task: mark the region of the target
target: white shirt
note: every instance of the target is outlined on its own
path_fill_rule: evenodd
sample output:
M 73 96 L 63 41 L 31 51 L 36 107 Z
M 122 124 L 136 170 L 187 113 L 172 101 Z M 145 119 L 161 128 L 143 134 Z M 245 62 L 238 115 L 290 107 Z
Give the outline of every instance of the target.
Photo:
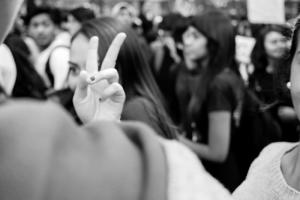
M 8 95 L 12 95 L 11 94 L 14 87 L 17 75 L 16 62 L 15 64 L 14 58 L 10 50 L 5 44 L 1 44 L 0 47 L 0 84 Z
M 36 61 L 35 66 L 36 71 L 38 72 L 48 86 L 50 86 L 50 82 L 46 73 L 46 65 L 48 61 L 49 60 L 50 69 L 52 73 L 54 78 L 54 82 L 53 89 L 58 90 L 62 89 L 66 86 L 66 82 L 69 69 L 69 65 L 68 63 L 70 55 L 70 51 L 68 47 L 70 47 L 70 42 L 71 38 L 70 34 L 66 32 L 61 32 L 63 33 L 58 34 L 55 39 L 46 49 L 41 52 L 40 53 Z M 63 48 L 58 48 L 58 47 L 62 47 Z

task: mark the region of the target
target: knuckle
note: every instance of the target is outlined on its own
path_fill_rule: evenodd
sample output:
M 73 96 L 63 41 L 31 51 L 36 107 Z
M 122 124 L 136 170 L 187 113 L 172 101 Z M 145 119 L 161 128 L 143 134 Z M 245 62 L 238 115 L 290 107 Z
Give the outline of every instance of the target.
M 123 88 L 122 87 L 119 83 L 115 82 L 112 84 L 112 86 L 115 90 L 119 90 Z

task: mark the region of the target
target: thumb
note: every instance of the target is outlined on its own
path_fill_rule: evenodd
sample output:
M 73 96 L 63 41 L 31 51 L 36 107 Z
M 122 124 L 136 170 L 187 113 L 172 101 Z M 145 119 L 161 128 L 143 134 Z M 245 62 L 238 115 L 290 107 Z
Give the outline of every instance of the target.
M 105 99 L 111 98 L 112 101 L 116 103 L 124 104 L 125 100 L 125 96 L 126 96 L 122 86 L 119 84 L 120 83 L 114 82 L 104 90 L 101 96 L 102 101 L 103 100 L 107 100 Z
M 77 84 L 74 95 L 73 100 L 76 102 L 78 102 L 84 99 L 87 95 L 87 91 L 88 83 L 87 81 L 88 77 L 89 77 L 87 72 L 83 70 L 82 70 L 79 75 L 79 76 Z

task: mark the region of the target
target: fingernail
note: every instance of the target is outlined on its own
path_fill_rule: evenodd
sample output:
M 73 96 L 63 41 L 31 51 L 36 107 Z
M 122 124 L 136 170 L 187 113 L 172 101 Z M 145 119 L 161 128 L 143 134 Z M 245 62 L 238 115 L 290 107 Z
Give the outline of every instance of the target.
M 93 76 L 89 78 L 91 79 L 89 80 L 94 81 L 95 79 L 95 77 Z

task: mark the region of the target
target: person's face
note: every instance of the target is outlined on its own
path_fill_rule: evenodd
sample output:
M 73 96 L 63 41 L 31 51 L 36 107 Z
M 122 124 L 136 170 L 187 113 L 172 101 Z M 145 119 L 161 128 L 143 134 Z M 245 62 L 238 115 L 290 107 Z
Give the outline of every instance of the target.
M 127 24 L 131 25 L 133 22 L 133 18 L 128 10 L 124 8 L 125 9 L 121 9 L 119 13 L 118 13 L 116 17 L 117 17 L 118 20 L 122 21 Z
M 70 89 L 75 90 L 80 72 L 81 70 L 85 70 L 85 65 L 87 56 L 88 48 L 88 44 L 89 44 L 88 40 L 84 35 L 80 34 L 77 36 L 76 36 L 71 45 L 70 54 L 70 60 L 69 62 L 70 66 L 68 80 L 68 87 L 69 85 Z
M 47 48 L 51 43 L 54 40 L 56 31 L 56 27 L 54 23 L 51 19 L 49 15 L 45 13 L 46 14 L 39 14 L 33 17 L 30 22 L 28 32 L 30 36 L 34 39 L 38 46 L 42 49 Z
M 81 23 L 72 16 L 74 15 L 68 15 L 67 19 L 68 18 L 66 25 L 65 25 L 67 29 L 71 34 L 72 35 L 74 35 L 81 27 Z
M 187 17 L 190 16 L 195 15 L 197 12 L 197 7 L 198 7 L 195 2 L 194 0 L 175 0 L 174 7 L 175 11 L 179 12 L 182 15 Z
M 182 39 L 183 41 L 183 49 L 184 55 L 187 59 L 195 61 L 196 60 L 206 58 L 208 53 L 207 46 L 208 41 L 206 37 L 195 28 L 191 26 L 183 33 Z
M 287 50 L 287 41 L 286 37 L 281 34 L 281 33 L 273 31 L 270 32 L 266 34 L 264 44 L 266 53 L 268 57 L 277 59 L 282 58 L 282 57 L 285 53 Z

